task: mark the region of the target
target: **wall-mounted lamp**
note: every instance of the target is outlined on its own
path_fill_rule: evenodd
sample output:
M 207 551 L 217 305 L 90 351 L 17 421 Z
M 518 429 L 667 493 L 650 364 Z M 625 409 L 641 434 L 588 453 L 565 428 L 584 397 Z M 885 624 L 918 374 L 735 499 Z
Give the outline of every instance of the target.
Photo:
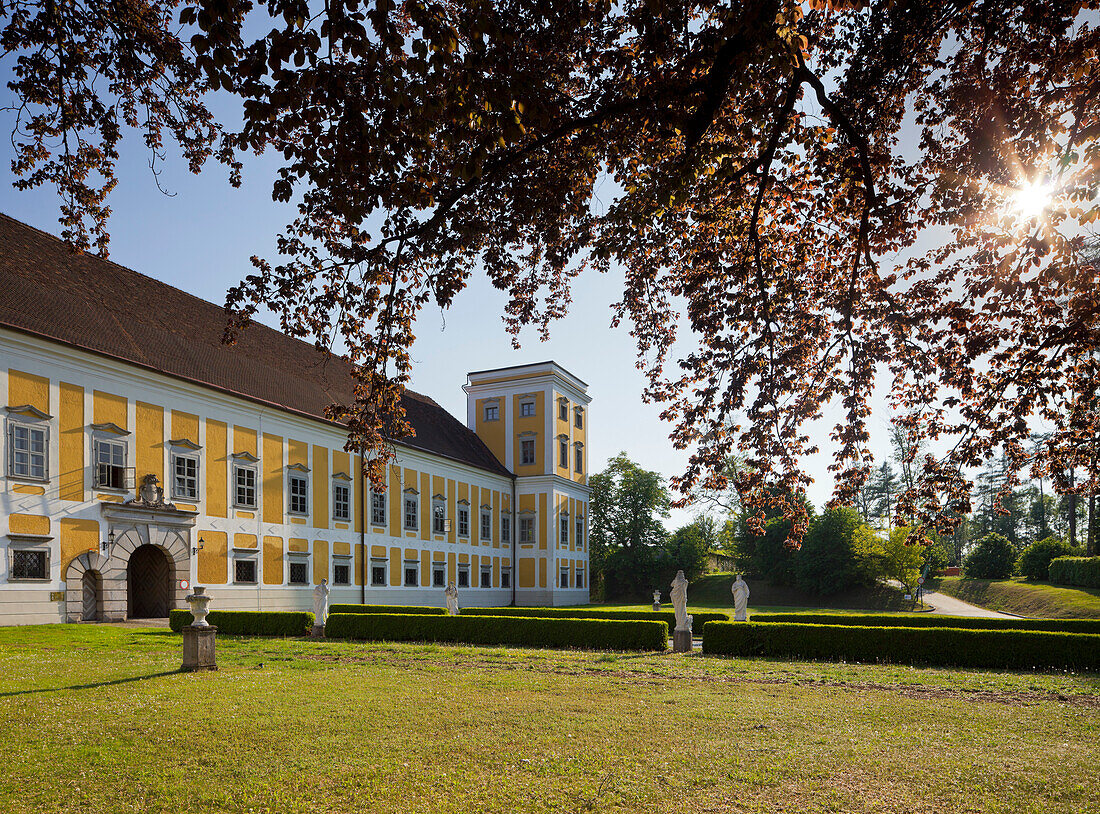
M 115 533 L 112 527 L 109 531 L 107 539 L 101 542 L 101 550 L 104 555 L 109 555 L 110 549 L 114 546 L 115 540 Z
M 198 552 L 204 549 L 204 541 L 202 537 L 200 537 L 196 546 L 192 546 L 192 551 L 191 549 L 192 556 L 198 555 Z

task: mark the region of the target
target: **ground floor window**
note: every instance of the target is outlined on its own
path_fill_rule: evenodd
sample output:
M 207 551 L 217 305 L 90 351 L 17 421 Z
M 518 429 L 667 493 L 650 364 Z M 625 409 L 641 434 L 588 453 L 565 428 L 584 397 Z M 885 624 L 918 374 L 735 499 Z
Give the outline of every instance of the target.
M 302 561 L 291 562 L 289 566 L 289 583 L 293 585 L 303 585 L 308 584 L 308 572 L 307 563 Z
M 334 585 L 350 585 L 350 565 L 345 563 L 341 564 L 339 563 L 334 565 L 333 578 Z
M 438 565 L 433 568 L 433 587 L 445 587 L 445 571 L 442 565 Z
M 373 562 L 371 566 L 371 586 L 386 586 L 386 565 L 384 561 L 379 562 Z
M 504 568 L 501 572 L 501 588 L 511 588 L 511 575 L 510 570 Z
M 234 582 L 242 584 L 255 584 L 257 581 L 257 562 L 253 559 L 238 559 L 234 561 Z
M 490 588 L 491 586 L 492 577 L 491 568 L 486 567 L 481 569 L 480 580 L 480 588 Z
M 581 567 L 576 570 L 576 580 L 575 587 L 580 588 L 585 587 L 584 582 L 584 571 Z
M 44 580 L 49 578 L 49 564 L 48 549 L 43 548 L 27 549 L 13 548 L 11 552 L 10 565 L 10 578 L 14 580 Z
M 406 564 L 404 570 L 404 585 L 407 587 L 417 587 L 419 581 L 418 576 L 418 566 L 413 564 Z
M 562 569 L 560 573 L 560 588 L 569 588 L 569 573 L 567 569 Z
M 460 566 L 458 576 L 457 587 L 462 588 L 469 587 L 470 582 L 469 579 L 469 571 L 468 567 Z

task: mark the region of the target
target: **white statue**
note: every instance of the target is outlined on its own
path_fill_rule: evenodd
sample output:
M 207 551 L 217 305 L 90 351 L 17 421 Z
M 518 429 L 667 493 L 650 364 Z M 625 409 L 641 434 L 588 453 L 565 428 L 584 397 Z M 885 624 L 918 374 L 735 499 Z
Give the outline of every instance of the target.
M 320 584 L 313 590 L 313 603 L 315 619 L 314 628 L 323 628 L 327 619 L 328 611 L 328 599 L 330 591 L 327 579 L 322 579 Z
M 747 621 L 747 606 L 750 593 L 748 585 L 743 580 L 741 574 L 738 574 L 732 585 L 731 590 L 734 601 L 734 621 Z
M 687 631 L 691 630 L 691 618 L 687 613 L 687 587 L 689 583 L 686 579 L 682 570 L 679 570 L 671 585 L 670 597 L 674 607 L 676 622 L 676 630 Z
M 448 586 L 445 590 L 445 602 L 449 615 L 459 615 L 458 591 L 454 582 L 450 582 Z

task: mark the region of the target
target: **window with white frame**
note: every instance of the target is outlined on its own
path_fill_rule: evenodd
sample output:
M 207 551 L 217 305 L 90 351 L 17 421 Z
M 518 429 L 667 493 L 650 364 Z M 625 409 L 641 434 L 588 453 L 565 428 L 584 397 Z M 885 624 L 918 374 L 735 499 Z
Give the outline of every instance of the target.
M 404 583 L 405 587 L 417 587 L 419 582 L 419 562 L 410 561 L 405 563 L 404 570 Z
M 470 584 L 470 580 L 469 565 L 458 565 L 457 582 L 457 588 L 468 588 Z
M 583 408 L 577 407 L 574 412 L 574 419 L 575 427 L 579 429 L 583 429 L 584 424 L 583 413 Z
M 486 422 L 499 420 L 499 406 L 496 404 L 486 404 L 484 407 L 484 420 Z
M 575 523 L 575 534 L 574 541 L 577 548 L 579 550 L 583 549 L 584 539 L 584 533 L 585 529 L 583 517 L 577 517 Z
M 438 534 L 444 534 L 446 530 L 445 503 L 441 497 L 435 497 L 432 505 L 433 513 L 433 533 Z
M 529 544 L 534 542 L 534 517 L 521 517 L 519 520 L 519 542 L 522 544 Z
M 575 446 L 575 471 L 579 473 L 583 472 L 583 444 L 577 443 Z
M 437 563 L 433 565 L 433 582 L 432 580 L 433 587 L 445 587 L 445 566 L 441 563 Z
M 199 456 L 193 452 L 178 452 L 174 451 L 171 456 L 172 475 L 171 492 L 173 498 L 195 501 L 199 499 Z
M 470 514 L 468 505 L 459 504 L 457 508 L 458 530 L 457 532 L 460 537 L 469 537 L 470 533 Z
M 404 530 L 418 530 L 419 500 L 419 496 L 416 492 L 407 491 L 404 496 L 404 519 Z
M 346 481 L 341 479 L 333 480 L 333 493 L 332 506 L 333 518 L 337 520 L 349 521 L 351 517 L 351 495 L 350 484 Z
M 491 542 L 491 537 L 492 519 L 491 510 L 483 507 L 480 513 L 480 525 L 479 538 L 481 542 Z
M 386 524 L 386 494 L 372 491 L 371 494 L 371 525 L 382 526 Z
M 309 583 L 308 572 L 308 563 L 305 561 L 292 561 L 289 565 L 289 584 L 294 585 L 305 585 Z
M 387 565 L 385 559 L 372 559 L 371 566 L 371 584 L 373 587 L 386 586 L 386 577 Z
M 520 417 L 530 417 L 535 416 L 535 402 L 531 399 L 526 401 L 522 401 L 520 407 Z
M 511 587 L 511 574 L 510 569 L 506 568 L 502 568 L 501 573 L 501 588 L 507 589 Z
M 44 420 L 36 421 L 23 421 L 9 415 L 8 424 L 8 475 L 13 478 L 42 481 L 48 480 L 49 425 Z
M 234 582 L 240 584 L 257 584 L 257 563 L 255 559 L 236 559 L 234 562 Z
M 350 585 L 350 564 L 346 562 L 339 562 L 334 564 L 333 571 L 333 585 L 344 586 Z
M 9 548 L 9 579 L 13 581 L 32 580 L 48 580 L 50 576 L 49 565 L 50 549 L 45 546 L 24 547 L 13 545 Z
M 560 572 L 560 588 L 569 588 L 569 572 L 567 568 L 562 568 Z
M 559 530 L 560 534 L 560 542 L 562 546 L 568 546 L 569 540 L 569 519 L 568 514 L 563 512 L 560 518 Z
M 306 475 L 295 472 L 288 473 L 289 503 L 288 509 L 291 514 L 308 515 L 308 479 Z
M 234 491 L 234 506 L 239 508 L 252 509 L 257 508 L 257 489 L 256 485 L 257 475 L 255 467 L 236 463 L 233 467 Z
M 480 572 L 480 588 L 492 588 L 492 571 L 491 566 L 482 566 Z
M 568 444 L 568 440 L 565 436 L 559 439 L 559 465 L 561 468 L 568 469 L 569 463 Z
M 559 419 L 563 421 L 568 421 L 568 402 L 564 399 L 559 399 Z
M 524 465 L 536 464 L 535 451 L 535 440 L 532 438 L 521 439 L 520 445 L 521 447 L 521 459 L 520 463 Z
M 501 519 L 501 533 L 500 538 L 502 543 L 506 544 L 510 543 L 510 517 L 504 515 Z
M 123 441 L 101 438 L 94 441 L 95 469 L 95 488 L 126 489 L 126 481 L 127 444 Z

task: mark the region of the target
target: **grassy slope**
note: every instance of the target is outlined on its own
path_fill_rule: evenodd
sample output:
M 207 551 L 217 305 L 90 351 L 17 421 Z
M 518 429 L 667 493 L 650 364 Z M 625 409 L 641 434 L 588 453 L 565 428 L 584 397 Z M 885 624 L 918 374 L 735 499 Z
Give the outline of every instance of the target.
M 761 612 L 768 610 L 803 610 L 852 609 L 881 611 L 910 610 L 911 603 L 905 602 L 899 589 L 884 585 L 852 591 L 825 597 L 806 594 L 793 588 L 774 586 L 762 580 L 748 580 L 750 591 L 750 610 Z M 731 585 L 735 575 L 731 573 L 712 573 L 690 583 L 688 591 L 689 608 L 722 610 L 732 613 Z M 606 603 L 606 607 L 614 606 L 651 609 L 651 604 L 625 603 Z M 662 596 L 665 607 L 671 609 L 668 590 L 664 589 Z
M 178 674 L 180 639 L 167 631 L 88 626 L 0 628 L 0 808 L 6 812 L 367 812 L 658 811 L 675 798 L 677 812 L 1087 812 L 1100 805 L 1094 746 L 1100 733 L 1100 677 L 715 659 L 671 654 L 636 655 L 288 640 L 221 639 L 217 674 Z
M 943 578 L 934 583 L 933 589 L 977 605 L 999 611 L 1040 618 L 1100 618 L 1100 590 L 1059 586 L 1043 583 L 1028 582 L 1022 578 L 996 581 L 953 578 Z

